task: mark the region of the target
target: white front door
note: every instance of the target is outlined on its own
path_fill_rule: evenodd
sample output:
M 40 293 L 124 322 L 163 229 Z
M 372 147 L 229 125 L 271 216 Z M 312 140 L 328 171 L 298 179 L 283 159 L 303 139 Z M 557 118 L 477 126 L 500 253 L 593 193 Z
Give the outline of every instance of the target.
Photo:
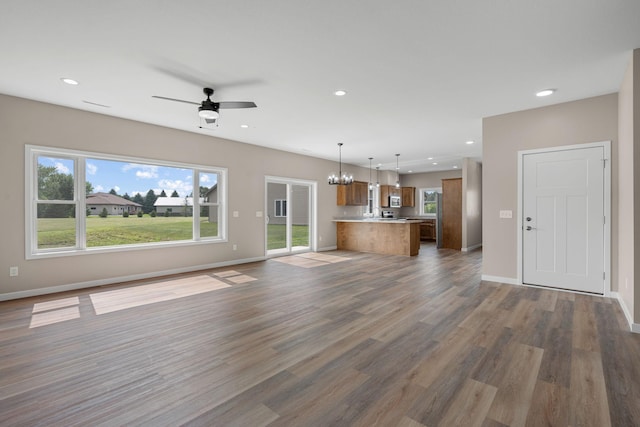
M 523 283 L 601 294 L 604 293 L 605 252 L 604 171 L 604 146 L 588 147 L 523 155 L 522 202 Z

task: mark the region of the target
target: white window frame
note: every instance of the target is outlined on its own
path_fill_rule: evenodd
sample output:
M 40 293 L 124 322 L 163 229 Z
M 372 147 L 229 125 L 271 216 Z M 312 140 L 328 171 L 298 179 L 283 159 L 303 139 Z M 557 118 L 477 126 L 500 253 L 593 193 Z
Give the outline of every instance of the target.
M 191 164 L 161 160 L 117 155 L 32 145 L 25 145 L 25 259 L 36 259 L 54 257 L 137 250 L 173 246 L 184 246 L 227 242 L 227 183 L 228 169 L 223 167 Z M 152 165 L 190 169 L 194 175 L 193 186 L 195 195 L 199 188 L 199 172 L 218 174 L 218 201 L 207 205 L 218 207 L 218 236 L 200 238 L 198 216 L 192 216 L 194 223 L 192 239 L 166 242 L 154 242 L 103 247 L 86 247 L 86 160 L 90 158 L 114 161 L 148 164 Z M 74 201 L 64 201 L 64 203 L 76 204 L 76 245 L 72 247 L 38 249 L 37 222 L 37 206 L 39 202 L 47 202 L 38 200 L 38 156 L 65 158 L 74 160 Z M 194 197 L 194 212 L 199 212 L 199 197 Z
M 285 199 L 274 199 L 274 217 L 282 218 L 287 216 L 287 200 Z M 283 203 L 284 205 L 284 213 L 283 215 L 282 209 Z M 278 212 L 279 210 L 280 214 L 278 216 Z M 279 209 L 278 205 L 280 205 Z
M 429 218 L 434 218 L 438 215 L 435 213 L 423 213 L 425 200 L 424 199 L 424 193 L 427 192 L 433 192 L 442 193 L 442 188 L 440 187 L 434 188 L 436 187 L 432 188 L 420 188 L 419 191 L 419 216 L 421 216 Z M 436 203 L 437 205 L 437 200 Z

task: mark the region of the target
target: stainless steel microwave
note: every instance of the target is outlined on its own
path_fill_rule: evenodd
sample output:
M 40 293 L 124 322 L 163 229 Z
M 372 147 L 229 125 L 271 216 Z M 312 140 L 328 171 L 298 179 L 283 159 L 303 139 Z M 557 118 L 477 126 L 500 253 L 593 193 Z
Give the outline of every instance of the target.
M 401 197 L 399 196 L 389 196 L 389 207 L 401 207 Z

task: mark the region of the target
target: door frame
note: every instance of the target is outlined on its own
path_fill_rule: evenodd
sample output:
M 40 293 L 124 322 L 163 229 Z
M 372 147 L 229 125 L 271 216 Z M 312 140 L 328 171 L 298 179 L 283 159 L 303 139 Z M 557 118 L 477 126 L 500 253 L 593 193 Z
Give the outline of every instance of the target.
M 301 253 L 307 251 L 289 251 L 277 254 L 268 255 L 267 242 L 267 231 L 268 194 L 268 183 L 286 184 L 288 189 L 290 185 L 307 185 L 311 188 L 309 212 L 309 222 L 309 250 L 315 252 L 317 249 L 317 181 L 306 180 L 302 179 L 274 176 L 265 175 L 264 188 L 264 216 L 263 220 L 264 228 L 264 253 L 266 258 L 291 255 L 295 253 Z M 289 212 L 289 191 L 287 191 L 287 212 Z M 287 213 L 287 228 L 289 228 L 291 219 Z
M 603 147 L 604 157 L 604 211 L 605 215 L 604 238 L 604 267 L 605 273 L 604 282 L 604 297 L 611 297 L 611 226 L 612 222 L 611 209 L 611 141 L 596 142 L 553 147 L 518 151 L 517 194 L 517 210 L 516 214 L 517 226 L 517 284 L 527 286 L 534 286 L 523 283 L 523 221 L 522 217 L 523 209 L 523 172 L 524 174 L 523 161 L 524 155 L 546 153 L 557 151 L 563 151 L 599 147 Z M 571 292 L 580 293 L 581 292 L 580 291 L 566 291 Z M 588 293 L 590 296 L 595 294 Z

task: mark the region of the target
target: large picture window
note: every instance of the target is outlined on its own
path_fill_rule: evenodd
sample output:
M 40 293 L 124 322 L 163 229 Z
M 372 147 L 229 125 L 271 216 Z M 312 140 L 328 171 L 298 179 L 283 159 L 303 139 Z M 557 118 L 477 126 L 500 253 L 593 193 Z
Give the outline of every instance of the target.
M 46 256 L 164 244 L 226 240 L 224 212 L 226 169 L 208 166 L 181 164 L 41 147 L 26 146 L 27 168 L 27 258 Z

